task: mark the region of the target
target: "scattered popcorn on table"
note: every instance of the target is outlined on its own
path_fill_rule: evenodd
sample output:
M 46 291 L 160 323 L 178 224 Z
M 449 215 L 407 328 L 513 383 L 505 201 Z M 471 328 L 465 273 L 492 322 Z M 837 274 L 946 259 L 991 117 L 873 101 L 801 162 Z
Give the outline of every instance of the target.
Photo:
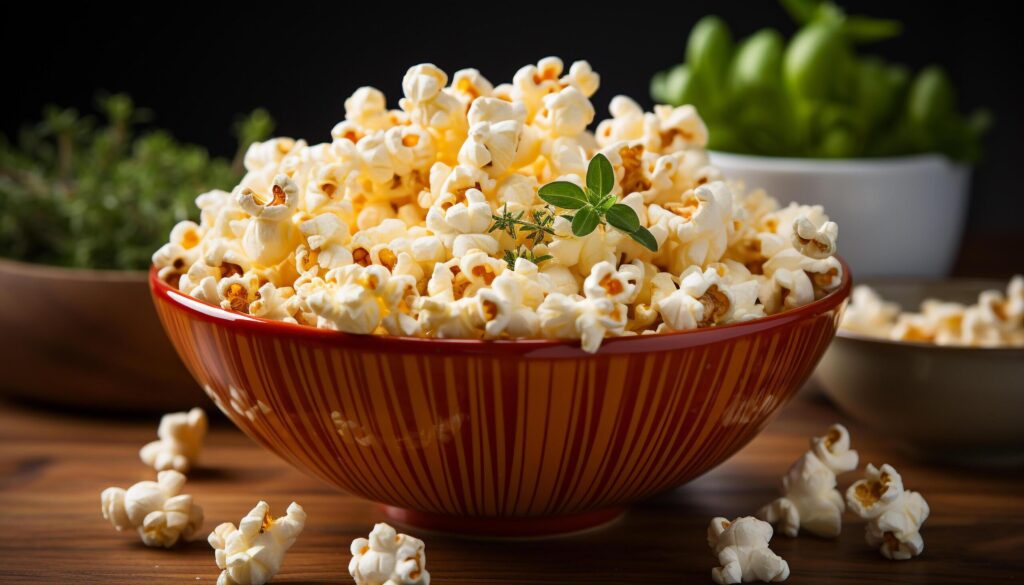
M 747 582 L 778 582 L 786 580 L 790 573 L 788 563 L 769 549 L 769 544 L 773 531 L 770 524 L 752 517 L 737 518 L 731 522 L 724 518 L 718 517 L 712 520 L 708 530 L 708 543 L 717 556 L 721 566 L 712 569 L 712 579 L 719 585 Z
M 170 548 L 180 540 L 190 541 L 203 524 L 203 509 L 193 503 L 192 496 L 180 493 L 186 481 L 185 476 L 178 471 L 167 470 L 159 472 L 157 481 L 142 481 L 126 489 L 111 487 L 102 492 L 101 499 L 103 517 L 111 522 L 118 531 L 131 528 L 136 529 L 146 546 Z
M 209 535 L 208 541 L 215 550 L 216 564 L 222 570 L 216 585 L 262 585 L 270 582 L 281 568 L 285 554 L 303 530 L 306 520 L 306 514 L 301 506 L 294 502 L 290 504 L 285 517 L 273 518 L 270 514 L 270 508 L 266 502 L 260 501 L 240 522 L 237 528 L 231 523 L 222 523 Z
M 357 585 L 430 585 L 430 575 L 426 568 L 425 546 L 422 540 L 403 534 L 397 533 L 395 529 L 384 522 L 375 525 L 368 538 L 356 538 L 351 545 L 352 558 L 349 564 L 349 572 Z
M 895 469 L 885 463 L 880 469 L 869 463 L 866 469 L 866 477 L 854 483 L 846 492 L 846 500 L 849 507 L 857 516 L 868 521 L 866 527 L 866 540 L 869 546 L 877 547 L 885 558 L 895 560 L 906 560 L 921 554 L 924 548 L 924 543 L 919 531 L 930 512 L 928 504 L 919 493 L 904 489 L 902 479 Z
M 834 424 L 824 436 L 811 438 L 811 448 L 791 468 L 783 480 L 783 496 L 764 507 L 756 514 L 759 519 L 778 525 L 780 532 L 794 538 L 802 527 L 817 536 L 833 538 L 839 536 L 842 525 L 842 515 L 845 509 L 842 496 L 836 488 L 836 475 L 856 469 L 858 462 L 858 452 L 850 449 L 849 433 L 843 425 Z
M 920 312 L 901 312 L 898 305 L 885 301 L 867 285 L 856 286 L 841 325 L 845 330 L 870 336 L 900 341 L 908 341 L 950 346 L 995 347 L 1024 347 L 1024 276 L 1016 275 L 1010 281 L 1005 293 L 995 290 L 988 290 L 980 293 L 977 303 L 968 306 L 959 303 L 928 299 L 921 304 Z
M 843 277 L 834 253 L 838 228 L 819 206 L 780 205 L 765 194 L 722 182 L 721 173 L 708 163 L 706 127 L 693 106 L 657 106 L 652 114 L 622 95 L 611 100 L 611 118 L 596 124 L 591 98 L 601 79 L 584 60 L 565 68 L 561 59 L 549 57 L 518 70 L 511 83 L 494 85 L 475 69 L 458 70 L 452 77 L 429 63 L 414 66 L 404 75 L 399 109 L 389 109 L 381 91 L 363 86 L 344 102 L 345 119 L 333 127 L 331 142 L 311 145 L 302 140 L 278 138 L 252 145 L 244 158 L 247 173 L 231 193 L 215 191 L 199 195 L 200 223 L 182 222 L 152 259 L 161 279 L 199 300 L 258 317 L 359 334 L 481 339 L 579 339 L 584 350 L 595 353 L 607 337 L 694 329 L 753 319 L 808 304 L 836 289 Z M 590 165 L 607 159 L 607 177 L 588 209 L 558 207 L 538 195 L 539 188 L 558 183 L 591 189 Z M 596 224 L 566 219 L 573 211 L 596 220 Z M 603 292 L 606 284 L 623 290 Z
M 189 411 L 167 414 L 162 417 L 158 430 L 158 440 L 147 444 L 140 451 L 141 461 L 159 471 L 172 469 L 185 474 L 198 458 L 207 429 L 207 416 L 201 408 L 196 407 Z

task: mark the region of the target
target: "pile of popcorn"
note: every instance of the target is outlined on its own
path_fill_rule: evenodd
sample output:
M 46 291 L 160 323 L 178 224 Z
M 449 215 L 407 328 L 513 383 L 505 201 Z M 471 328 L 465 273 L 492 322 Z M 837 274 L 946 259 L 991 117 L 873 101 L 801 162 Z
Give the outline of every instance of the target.
M 921 305 L 920 312 L 902 312 L 898 305 L 884 300 L 876 291 L 865 285 L 858 285 L 853 292 L 850 304 L 844 316 L 841 326 L 845 330 L 865 335 L 900 341 L 931 343 L 939 345 L 985 347 L 1024 347 L 1024 276 L 1016 275 L 1010 281 L 1005 293 L 997 290 L 987 290 L 979 294 L 977 303 L 970 305 L 927 298 Z
M 589 130 L 596 113 L 589 99 L 598 88 L 599 77 L 584 60 L 564 70 L 562 60 L 550 57 L 518 70 L 510 84 L 493 85 L 475 69 L 459 70 L 451 77 L 430 63 L 414 66 L 404 75 L 399 109 L 388 109 L 382 92 L 363 86 L 345 101 L 345 119 L 334 127 L 331 142 L 313 145 L 282 137 L 252 145 L 245 156 L 246 175 L 232 192 L 212 191 L 198 196 L 201 222 L 181 222 L 153 258 L 161 279 L 199 300 L 258 317 L 354 333 L 444 338 L 511 339 L 533 338 L 580 339 L 585 350 L 595 352 L 605 337 L 684 330 L 752 319 L 809 303 L 839 286 L 843 268 L 834 256 L 837 230 L 820 206 L 780 205 L 764 193 L 722 183 L 720 172 L 708 164 L 706 127 L 692 106 L 658 106 L 646 113 L 630 98 L 618 96 L 610 104 L 611 117 Z M 588 163 L 599 152 L 610 160 L 616 177 L 613 194 L 632 209 L 658 242 L 654 253 L 606 224 L 583 237 L 574 236 L 564 211 L 547 207 L 537 194 L 540 186 L 558 180 L 584 185 Z M 491 228 L 498 213 L 551 212 L 551 236 L 540 243 Z M 506 253 L 526 247 L 538 264 L 518 253 L 506 261 Z

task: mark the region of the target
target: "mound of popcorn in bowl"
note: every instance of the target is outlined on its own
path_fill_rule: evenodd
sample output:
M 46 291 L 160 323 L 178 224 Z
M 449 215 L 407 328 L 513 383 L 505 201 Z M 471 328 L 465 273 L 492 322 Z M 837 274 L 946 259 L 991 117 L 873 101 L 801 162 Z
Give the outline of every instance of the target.
M 986 290 L 980 293 L 976 303 L 970 305 L 930 298 L 923 301 L 918 312 L 905 312 L 895 303 L 884 300 L 875 290 L 866 285 L 859 285 L 853 289 L 850 304 L 841 324 L 843 330 L 862 335 L 900 341 L 950 346 L 979 347 L 1024 347 L 1024 275 L 1014 275 L 1004 291 Z
M 281 137 L 252 145 L 245 156 L 246 175 L 232 192 L 214 191 L 199 195 L 200 223 L 181 222 L 152 260 L 161 279 L 196 299 L 256 317 L 353 333 L 416 337 L 490 339 L 579 339 L 584 350 L 596 352 L 605 337 L 687 330 L 755 319 L 810 303 L 840 286 L 843 267 L 834 256 L 838 228 L 820 208 L 793 204 L 782 209 L 768 194 L 725 183 L 718 170 L 707 163 L 707 129 L 693 107 L 656 106 L 652 114 L 622 95 L 611 101 L 611 118 L 594 125 L 595 111 L 590 101 L 600 77 L 582 60 L 565 70 L 561 59 L 547 58 L 518 70 L 511 83 L 494 85 L 472 68 L 451 76 L 429 63 L 410 68 L 403 79 L 399 109 L 389 109 L 381 91 L 363 86 L 345 101 L 345 119 L 333 127 L 331 143 L 313 144 Z

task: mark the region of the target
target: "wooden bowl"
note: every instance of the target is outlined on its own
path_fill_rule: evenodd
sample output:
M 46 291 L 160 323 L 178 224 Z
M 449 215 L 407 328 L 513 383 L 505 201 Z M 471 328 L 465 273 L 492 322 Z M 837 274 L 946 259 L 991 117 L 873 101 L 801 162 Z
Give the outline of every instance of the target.
M 81 410 L 112 412 L 164 412 L 208 404 L 208 400 L 184 367 L 160 326 L 149 296 L 146 272 L 97 271 L 45 266 L 0 259 L 0 353 L 3 357 L 4 374 L 0 382 L 0 393 L 40 403 Z
M 718 465 L 751 440 L 808 377 L 833 336 L 850 287 L 848 271 L 840 288 L 821 300 L 795 310 L 749 322 L 687 332 L 606 339 L 597 354 L 584 353 L 577 342 L 553 340 L 494 341 L 429 339 L 355 335 L 259 319 L 202 303 L 166 286 L 151 270 L 150 283 L 160 319 L 183 360 L 225 414 L 249 436 L 299 469 L 339 488 L 380 503 L 393 520 L 433 530 L 503 536 L 527 536 L 577 531 L 614 520 L 630 503 L 683 484 Z

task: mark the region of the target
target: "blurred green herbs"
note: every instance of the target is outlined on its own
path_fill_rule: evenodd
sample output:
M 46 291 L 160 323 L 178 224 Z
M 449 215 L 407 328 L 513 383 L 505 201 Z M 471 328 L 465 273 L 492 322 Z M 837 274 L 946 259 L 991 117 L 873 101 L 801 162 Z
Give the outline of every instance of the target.
M 234 161 L 211 157 L 203 147 L 177 142 L 167 131 L 138 129 L 153 118 L 150 112 L 136 107 L 129 95 L 99 95 L 96 105 L 103 118 L 79 115 L 78 111 L 51 106 L 44 109 L 42 122 L 22 130 L 14 143 L 0 134 L 0 256 L 30 262 L 71 267 L 132 270 L 148 268 L 152 253 L 163 243 L 176 222 L 197 217 L 196 195 L 214 188 L 230 190 L 241 178 L 243 153 L 250 143 L 267 138 L 273 130 L 273 121 L 265 110 L 255 110 L 234 127 L 240 145 Z
M 964 116 L 958 110 L 955 90 L 945 70 L 934 64 L 913 75 L 906 67 L 855 53 L 855 46 L 899 36 L 903 26 L 897 21 L 850 15 L 831 2 L 816 0 L 781 0 L 800 28 L 788 42 L 777 30 L 765 28 L 735 44 L 726 23 L 713 15 L 698 21 L 689 36 L 684 63 L 653 76 L 650 93 L 656 101 L 673 105 L 694 104 L 709 126 L 711 150 L 760 155 L 826 158 L 878 157 L 936 152 L 960 162 L 976 162 L 981 156 L 981 138 L 991 122 L 988 112 L 980 111 Z

